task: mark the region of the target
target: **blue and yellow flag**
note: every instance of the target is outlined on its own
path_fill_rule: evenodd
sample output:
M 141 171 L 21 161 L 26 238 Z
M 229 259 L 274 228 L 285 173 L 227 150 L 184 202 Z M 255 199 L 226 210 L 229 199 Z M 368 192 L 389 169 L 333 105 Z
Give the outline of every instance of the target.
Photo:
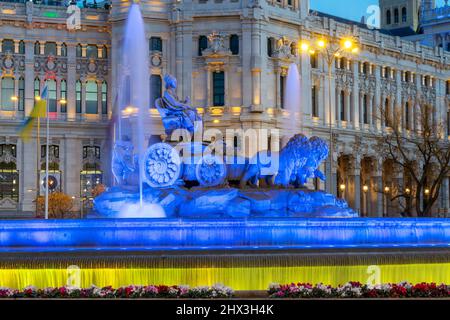
M 35 101 L 35 104 L 31 112 L 29 117 L 22 123 L 19 129 L 20 133 L 20 136 L 24 141 L 28 141 L 30 139 L 34 124 L 37 118 L 44 118 L 46 115 L 46 104 L 48 92 L 47 86 L 44 86 L 41 97 Z

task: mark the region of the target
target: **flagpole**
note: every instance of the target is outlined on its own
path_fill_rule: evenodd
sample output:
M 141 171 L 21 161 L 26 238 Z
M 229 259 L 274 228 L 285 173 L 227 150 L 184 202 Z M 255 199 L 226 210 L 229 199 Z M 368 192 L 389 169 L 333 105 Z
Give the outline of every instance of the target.
M 49 109 L 48 98 L 49 96 L 47 91 L 46 98 L 46 156 L 45 177 L 45 219 L 49 218 L 48 214 L 49 204 L 49 171 L 49 119 Z
M 37 200 L 40 194 L 40 148 L 40 116 L 38 113 L 37 122 L 37 138 L 36 142 L 37 148 L 37 159 L 36 163 L 37 167 L 37 180 L 36 199 L 36 216 L 38 213 L 38 205 Z

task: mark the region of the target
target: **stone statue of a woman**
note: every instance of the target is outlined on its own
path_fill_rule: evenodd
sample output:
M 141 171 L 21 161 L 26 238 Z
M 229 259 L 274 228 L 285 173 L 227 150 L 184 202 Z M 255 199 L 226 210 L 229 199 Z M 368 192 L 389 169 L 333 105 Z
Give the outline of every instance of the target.
M 179 129 L 186 129 L 191 134 L 202 128 L 202 120 L 195 108 L 189 105 L 190 101 L 188 96 L 184 101 L 180 101 L 176 95 L 177 81 L 173 76 L 168 74 L 164 76 L 165 86 L 165 91 L 162 98 L 156 100 L 156 106 L 161 116 L 167 135 L 171 135 L 174 130 Z

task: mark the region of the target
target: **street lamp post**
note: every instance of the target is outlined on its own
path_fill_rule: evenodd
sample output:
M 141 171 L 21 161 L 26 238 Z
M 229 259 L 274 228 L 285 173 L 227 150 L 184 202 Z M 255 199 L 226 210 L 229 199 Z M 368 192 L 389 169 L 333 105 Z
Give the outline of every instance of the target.
M 332 67 L 338 57 L 340 57 L 346 54 L 356 54 L 360 51 L 356 44 L 356 40 L 352 37 L 346 37 L 342 39 L 328 38 L 328 39 L 323 36 L 310 43 L 306 41 L 302 41 L 300 47 L 304 52 L 308 52 L 311 54 L 318 52 L 322 53 L 327 64 L 328 70 L 328 102 L 329 108 L 328 113 L 329 119 L 329 135 L 330 133 L 329 152 L 330 174 L 332 174 L 333 170 L 333 155 L 334 151 L 333 138 L 332 104 L 332 96 L 331 92 L 332 84 Z M 332 192 L 332 185 L 330 182 L 330 192 Z

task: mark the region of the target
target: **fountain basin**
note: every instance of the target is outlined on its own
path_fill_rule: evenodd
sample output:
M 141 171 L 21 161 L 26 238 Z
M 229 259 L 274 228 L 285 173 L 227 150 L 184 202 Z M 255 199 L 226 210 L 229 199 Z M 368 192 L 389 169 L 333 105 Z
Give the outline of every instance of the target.
M 335 219 L 273 218 L 231 219 L 169 219 L 104 219 L 28 221 L 11 220 L 0 222 L 0 251 L 32 251 L 99 250 L 200 250 L 217 249 L 221 250 L 250 249 L 254 250 L 261 249 L 276 250 L 280 249 L 349 248 L 434 247 L 450 247 L 450 221 L 446 219 L 404 219 L 375 218 Z

